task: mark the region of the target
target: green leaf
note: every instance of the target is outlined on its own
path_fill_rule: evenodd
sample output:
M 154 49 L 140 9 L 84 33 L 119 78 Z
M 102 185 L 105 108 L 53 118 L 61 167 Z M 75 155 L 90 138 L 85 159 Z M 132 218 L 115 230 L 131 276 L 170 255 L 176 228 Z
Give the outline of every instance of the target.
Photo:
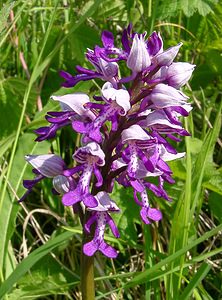
M 113 218 L 115 222 L 121 233 L 121 237 L 126 240 L 132 241 L 132 242 L 137 240 L 137 233 L 135 225 L 136 221 L 140 223 L 140 218 L 138 204 L 137 206 L 133 197 L 133 191 L 130 187 L 126 189 L 116 184 L 111 196 L 112 198 L 117 204 L 120 208 L 121 209 L 121 213 L 117 214 L 113 214 Z
M 63 244 L 67 239 L 71 238 L 73 234 L 72 233 L 67 231 L 54 238 L 38 248 L 31 253 L 30 253 L 28 257 L 26 258 L 19 264 L 17 266 L 13 273 L 3 282 L 0 288 L 0 300 L 7 293 L 11 291 L 15 283 L 17 283 L 22 277 L 26 272 L 30 270 L 32 266 L 33 266 L 41 259 L 56 248 L 57 247 Z
M 4 155 L 6 151 L 10 148 L 13 143 L 15 138 L 15 134 L 11 134 L 0 141 L 0 158 Z
M 101 6 L 101 10 L 98 10 L 99 17 L 100 16 L 106 19 L 111 18 L 116 21 L 122 20 L 120 21 L 126 22 L 127 20 L 127 16 L 126 9 L 124 1 L 118 0 L 106 0 L 108 1 L 103 1 Z
M 210 270 L 211 268 L 211 266 L 209 264 L 205 263 L 203 263 L 195 274 L 192 279 L 187 286 L 183 292 L 179 297 L 178 300 L 187 300 L 191 299 L 192 294 L 194 290 L 201 282 L 206 276 Z
M 22 185 L 22 180 L 26 175 L 28 179 L 34 176 L 33 175 L 30 168 L 27 169 L 28 164 L 25 162 L 24 157 L 25 154 L 43 154 L 49 151 L 50 144 L 47 142 L 38 143 L 34 143 L 35 135 L 27 133 L 22 136 L 19 140 L 18 148 L 12 166 L 12 171 L 8 181 L 6 194 L 4 200 L 0 205 L 0 238 L 1 242 L 0 253 L 0 265 L 2 269 L 4 269 L 5 259 L 7 252 L 8 247 L 8 243 L 15 229 L 15 222 L 20 206 L 17 201 L 23 194 L 25 190 Z
M 11 10 L 12 10 L 15 4 L 15 1 L 12 1 L 10 0 L 6 2 L 2 7 L 0 13 L 0 35 L 4 29 L 8 26 L 8 24 L 7 20 Z
M 60 262 L 54 258 L 53 258 L 51 254 L 47 254 L 35 264 L 30 268 L 29 272 L 22 276 L 17 283 L 17 288 L 12 291 L 8 296 L 9 300 L 29 299 L 37 297 L 45 297 L 48 295 L 57 295 L 61 294 L 63 295 L 67 294 L 69 289 L 77 284 L 79 280 L 79 276 L 71 271 Z M 60 248 L 68 246 L 68 239 L 65 244 Z M 71 299 L 71 295 L 70 297 L 67 299 Z M 56 252 L 58 253 L 58 249 Z
M 1 108 L 0 129 L 1 127 L 0 136 L 0 141 L 4 137 L 10 134 L 17 129 L 18 124 L 23 104 L 22 100 L 25 93 L 27 87 L 27 83 L 24 79 L 18 78 L 8 77 L 10 78 L 5 79 L 0 82 L 1 88 L 1 93 L 0 102 Z M 27 107 L 27 113 L 33 114 L 35 107 L 36 107 L 37 93 L 36 89 L 33 87 L 30 92 L 29 99 L 29 103 Z
M 209 203 L 210 208 L 213 214 L 219 221 L 220 222 L 222 222 L 222 202 L 221 195 L 219 195 L 216 193 L 210 193 L 208 201 Z
M 159 19 L 164 19 L 168 17 L 173 17 L 178 16 L 181 10 L 182 10 L 184 14 L 188 17 L 191 17 L 197 11 L 200 15 L 205 16 L 210 13 L 213 12 L 213 9 L 218 2 L 217 0 L 173 0 L 171 1 L 160 1 L 159 5 L 158 6 L 157 14 Z
M 183 255 L 188 251 L 195 247 L 199 244 L 208 239 L 212 236 L 216 235 L 221 229 L 222 231 L 222 224 L 215 228 L 210 231 L 207 232 L 197 239 L 196 239 L 181 249 L 170 255 L 166 258 L 162 260 L 149 269 L 139 273 L 134 276 L 132 273 L 133 278 L 128 282 L 124 284 L 123 288 L 125 289 L 139 285 L 149 280 L 154 277 L 159 273 L 157 272 L 162 272 L 170 263 L 174 261 L 182 255 Z M 175 268 L 179 267 L 179 264 L 174 266 Z

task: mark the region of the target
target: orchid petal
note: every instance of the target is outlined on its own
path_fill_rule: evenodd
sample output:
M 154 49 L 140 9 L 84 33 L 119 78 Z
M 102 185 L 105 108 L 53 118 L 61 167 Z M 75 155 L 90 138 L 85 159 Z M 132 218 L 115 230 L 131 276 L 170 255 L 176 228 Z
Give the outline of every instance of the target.
M 50 178 L 54 177 L 58 175 L 62 174 L 65 164 L 61 157 L 58 156 L 53 154 L 49 154 L 45 155 L 26 155 L 25 158 L 27 162 L 28 162 L 43 175 Z

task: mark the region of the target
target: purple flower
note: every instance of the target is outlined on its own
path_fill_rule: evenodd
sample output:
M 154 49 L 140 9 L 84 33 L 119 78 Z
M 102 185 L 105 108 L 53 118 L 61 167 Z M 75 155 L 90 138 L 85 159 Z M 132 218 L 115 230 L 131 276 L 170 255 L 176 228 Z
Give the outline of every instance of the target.
M 134 198 L 137 204 L 141 206 L 142 207 L 140 213 L 141 218 L 144 223 L 146 224 L 150 224 L 152 220 L 153 221 L 158 221 L 162 219 L 162 214 L 158 209 L 152 208 L 150 206 L 149 202 L 148 197 L 145 186 L 140 179 L 141 190 L 139 191 L 140 193 L 141 199 L 142 201 L 140 202 L 137 196 L 137 192 L 138 192 L 135 188 L 134 193 Z
M 179 44 L 168 49 L 162 52 L 155 55 L 152 59 L 152 63 L 157 66 L 169 66 L 173 61 L 177 54 L 179 50 L 182 45 L 182 43 L 179 43 Z
M 143 70 L 150 66 L 151 62 L 147 48 L 146 44 L 144 40 L 144 36 L 141 34 L 142 35 L 135 34 L 132 45 L 129 55 L 127 59 L 127 66 L 135 73 L 141 72 Z
M 92 142 L 85 146 L 81 147 L 74 153 L 73 157 L 80 165 L 69 170 L 64 171 L 64 176 L 70 176 L 76 173 L 81 171 L 81 175 L 77 184 L 76 188 L 63 195 L 62 201 L 65 206 L 69 206 L 74 205 L 79 202 L 83 201 L 84 205 L 88 207 L 95 207 L 97 204 L 95 197 L 90 194 L 90 180 L 93 172 L 97 179 L 97 183 L 96 186 L 98 187 L 103 184 L 103 179 L 101 174 L 99 168 L 105 164 L 105 155 L 98 143 Z
M 129 144 L 122 153 L 122 157 L 125 162 L 128 163 L 127 171 L 132 185 L 137 184 L 136 177 L 136 173 L 139 166 L 139 160 L 142 161 L 147 171 L 151 172 L 155 170 L 156 160 L 156 149 L 157 139 L 153 138 L 147 133 L 138 125 L 132 125 L 127 129 L 123 130 L 122 135 L 122 144 Z
M 145 120 L 140 122 L 140 126 L 151 129 L 158 132 L 160 134 L 169 134 L 176 133 L 180 135 L 185 136 L 189 135 L 189 133 L 182 127 L 180 121 L 179 123 L 177 118 L 177 120 L 173 122 L 169 119 L 167 115 L 163 109 L 159 109 L 152 112 L 148 114 Z
M 191 64 L 183 62 L 176 62 L 178 63 L 173 63 L 167 68 L 166 73 L 166 80 L 169 85 L 177 89 L 183 86 L 187 83 L 191 76 L 194 70 L 195 67 L 196 66 Z
M 60 76 L 64 78 L 65 82 L 62 85 L 65 87 L 72 87 L 76 85 L 80 81 L 87 81 L 92 79 L 99 78 L 105 81 L 109 81 L 115 86 L 118 81 L 118 72 L 119 68 L 116 62 L 121 58 L 122 54 L 124 58 L 124 52 L 120 49 L 116 48 L 114 45 L 114 38 L 111 32 L 105 31 L 102 34 L 103 47 L 96 46 L 94 50 L 87 49 L 86 57 L 90 63 L 94 66 L 95 70 L 96 71 L 90 70 L 80 66 L 76 66 L 76 69 L 79 74 L 74 76 L 64 71 L 60 71 Z M 120 58 L 116 59 L 108 57 L 112 54 L 118 55 Z
M 57 130 L 71 124 L 74 131 L 80 133 L 80 145 L 72 157 L 75 163 L 69 162 L 75 166 L 68 169 L 62 159 L 54 154 L 34 156 L 27 156 L 26 160 L 34 167 L 35 178 L 31 180 L 25 180 L 24 185 L 28 190 L 21 200 L 32 190 L 33 186 L 45 177 L 51 178 L 55 192 L 62 195 L 62 203 L 66 206 L 73 206 L 74 212 L 79 214 L 84 228 L 84 234 L 93 234 L 93 238 L 82 247 L 85 255 L 92 256 L 98 251 L 111 258 L 117 257 L 117 250 L 104 241 L 105 229 L 109 227 L 115 237 L 119 238 L 119 232 L 111 216 L 111 212 L 120 212 L 118 206 L 110 197 L 108 193 L 112 192 L 115 182 L 127 188 L 132 186 L 135 201 L 140 207 L 140 214 L 142 221 L 146 224 L 161 220 L 162 214 L 151 199 L 153 195 L 171 201 L 164 187 L 165 183 L 173 184 L 172 171 L 168 165 L 168 161 L 184 157 L 185 153 L 180 153 L 169 143 L 172 141 L 179 142 L 181 137 L 190 135 L 183 127 L 181 118 L 188 116 L 192 108 L 188 101 L 188 97 L 179 89 L 186 84 L 191 76 L 195 66 L 188 63 L 173 62 L 182 44 L 163 50 L 163 41 L 159 33 L 154 32 L 146 39 L 146 32 L 142 33 L 133 32 L 131 23 L 127 28 L 123 30 L 120 47 L 115 45 L 114 36 L 110 31 L 103 31 L 101 36 L 102 44 L 86 51 L 86 57 L 92 66 L 92 70 L 79 66 L 75 66 L 78 74 L 74 76 L 64 71 L 59 72 L 65 80 L 62 86 L 71 87 L 79 82 L 97 78 L 107 82 L 101 87 L 101 96 L 93 96 L 94 101 L 90 101 L 89 96 L 83 93 L 68 94 L 63 96 L 52 96 L 51 100 L 60 102 L 61 111 L 47 112 L 46 119 L 51 125 L 39 128 L 35 131 L 38 135 L 36 142 L 55 137 Z M 125 70 L 129 70 L 125 77 L 120 77 Z M 124 63 L 126 67 L 122 72 L 121 67 Z M 126 88 L 122 83 L 127 83 Z
M 129 110 L 131 106 L 130 105 L 130 96 L 127 90 L 123 89 L 117 89 L 113 88 L 112 84 L 107 82 L 103 85 L 102 90 L 102 98 L 106 104 L 89 103 L 88 107 L 101 110 L 98 115 L 92 122 L 73 121 L 72 125 L 74 130 L 80 133 L 82 133 L 91 140 L 92 140 L 98 143 L 102 142 L 103 138 L 100 130 L 104 123 L 108 120 L 112 122 L 112 130 L 116 132 L 118 125 L 118 120 L 119 116 L 125 116 Z
M 75 120 L 91 120 L 95 119 L 94 113 L 85 107 L 85 104 L 89 102 L 89 98 L 86 94 L 82 93 L 77 93 L 73 94 L 69 94 L 62 96 L 51 96 L 51 99 L 59 102 L 61 107 L 63 111 L 61 112 L 48 112 L 45 118 L 51 125 L 47 127 L 41 127 L 34 131 L 38 136 L 36 139 L 38 142 L 55 137 L 57 130 L 67 125 L 71 124 Z
M 86 255 L 90 256 L 94 255 L 96 251 L 100 251 L 106 256 L 110 258 L 116 258 L 118 254 L 116 250 L 104 241 L 104 234 L 107 223 L 111 229 L 113 234 L 116 238 L 120 237 L 118 230 L 112 218 L 110 217 L 109 212 L 119 212 L 119 209 L 115 203 L 115 202 L 110 199 L 109 195 L 105 192 L 101 191 L 95 197 L 98 202 L 97 206 L 89 209 L 94 211 L 88 220 L 85 225 L 85 230 L 90 234 L 90 228 L 92 224 L 96 222 L 96 227 L 94 236 L 93 240 L 87 243 L 83 247 L 83 251 Z
M 23 183 L 24 187 L 28 190 L 20 200 L 21 203 L 32 190 L 35 185 L 43 179 L 47 177 L 53 179 L 53 186 L 56 192 L 63 194 L 70 190 L 74 188 L 76 184 L 73 178 L 64 176 L 63 172 L 66 168 L 65 164 L 61 157 L 53 154 L 49 154 L 45 155 L 26 155 L 25 157 L 26 161 L 30 163 L 34 167 L 33 172 L 37 176 L 32 180 L 24 180 Z

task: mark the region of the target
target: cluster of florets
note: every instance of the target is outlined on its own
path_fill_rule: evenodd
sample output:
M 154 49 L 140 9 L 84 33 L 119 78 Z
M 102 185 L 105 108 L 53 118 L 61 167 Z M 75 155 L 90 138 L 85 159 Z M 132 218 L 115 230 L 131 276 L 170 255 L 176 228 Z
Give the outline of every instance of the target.
M 100 94 L 90 99 L 88 95 L 81 93 L 67 94 L 63 96 L 52 96 L 51 99 L 60 103 L 61 107 L 61 112 L 47 112 L 46 119 L 51 125 L 35 130 L 38 142 L 55 137 L 57 130 L 70 124 L 74 131 L 81 134 L 81 146 L 73 153 L 74 167 L 68 168 L 61 157 L 53 154 L 41 155 L 27 155 L 26 159 L 34 168 L 35 180 L 25 180 L 24 185 L 28 190 L 21 200 L 32 190 L 33 186 L 45 177 L 52 178 L 54 193 L 62 194 L 62 203 L 66 206 L 73 206 L 75 212 L 79 212 L 80 207 L 87 211 L 88 218 L 84 225 L 84 229 L 88 234 L 93 230 L 94 237 L 92 241 L 86 243 L 83 248 L 85 254 L 91 256 L 98 250 L 108 257 L 113 258 L 117 256 L 117 251 L 104 241 L 105 225 L 109 225 L 115 237 L 119 238 L 119 233 L 110 213 L 121 212 L 116 203 L 110 198 L 115 182 L 125 187 L 132 187 L 135 201 L 141 208 L 140 215 L 143 222 L 148 225 L 153 221 L 158 221 L 162 218 L 162 214 L 157 208 L 151 207 L 148 194 L 170 200 L 164 188 L 164 182 L 173 183 L 172 172 L 167 163 L 168 161 L 183 157 L 185 153 L 179 153 L 170 145 L 170 140 L 179 141 L 178 135 L 183 136 L 190 135 L 182 126 L 180 116 L 187 117 L 192 107 L 187 102 L 188 97 L 179 90 L 189 79 L 195 66 L 184 62 L 173 62 L 182 43 L 163 51 L 163 42 L 159 33 L 154 32 L 146 40 L 146 33 L 140 34 L 131 32 L 133 27 L 129 26 L 122 33 L 122 48 L 117 48 L 114 44 L 114 35 L 106 30 L 102 34 L 103 47 L 96 46 L 94 50 L 87 49 L 86 57 L 95 69 L 91 70 L 78 66 L 76 68 L 78 74 L 74 76 L 61 70 L 60 74 L 65 80 L 63 86 L 68 88 L 75 86 L 78 82 L 98 78 L 104 81 Z M 118 61 L 125 61 L 127 66 L 131 70 L 129 76 L 121 78 Z M 148 179 L 156 176 L 156 184 Z M 94 222 L 95 226 L 90 228 Z

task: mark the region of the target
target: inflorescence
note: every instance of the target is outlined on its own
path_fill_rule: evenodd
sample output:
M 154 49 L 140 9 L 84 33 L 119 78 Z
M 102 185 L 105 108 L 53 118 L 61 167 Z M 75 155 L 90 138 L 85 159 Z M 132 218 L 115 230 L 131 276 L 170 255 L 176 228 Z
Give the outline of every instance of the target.
M 191 76 L 195 66 L 184 62 L 173 62 L 182 44 L 182 43 L 163 51 L 163 42 L 159 33 L 153 32 L 146 40 L 146 33 L 140 34 L 132 31 L 131 24 L 122 32 L 122 49 L 114 46 L 114 37 L 111 32 L 105 31 L 101 35 L 103 47 L 95 46 L 94 50 L 87 49 L 86 58 L 94 66 L 93 70 L 87 69 L 80 66 L 76 67 L 78 74 L 74 76 L 64 71 L 59 72 L 65 80 L 63 86 L 68 88 L 74 86 L 79 82 L 98 78 L 105 82 L 102 87 L 100 95 L 90 99 L 88 95 L 83 93 L 74 93 L 61 96 L 52 96 L 51 100 L 60 102 L 61 111 L 52 111 L 47 113 L 46 119 L 51 125 L 34 130 L 37 135 L 36 141 L 41 142 L 55 137 L 58 129 L 71 124 L 74 131 L 81 134 L 81 146 L 73 153 L 74 167 L 68 168 L 62 158 L 54 154 L 38 155 L 27 155 L 25 160 L 32 165 L 36 177 L 32 180 L 24 180 L 23 184 L 27 191 L 20 201 L 26 197 L 37 183 L 46 177 L 52 179 L 53 192 L 62 196 L 62 203 L 66 206 L 72 206 L 77 214 L 82 209 L 87 212 L 87 220 L 83 225 L 86 233 L 93 233 L 94 238 L 83 246 L 84 255 L 92 256 L 98 250 L 108 257 L 113 258 L 117 257 L 117 251 L 104 241 L 104 235 L 107 224 L 110 228 L 113 234 L 117 239 L 120 235 L 110 214 L 121 211 L 116 203 L 110 198 L 115 182 L 125 187 L 133 187 L 135 201 L 141 208 L 140 215 L 143 222 L 148 225 L 153 221 L 159 221 L 162 217 L 161 212 L 156 208 L 150 206 L 148 193 L 170 200 L 164 188 L 164 182 L 173 183 L 172 172 L 167 162 L 184 156 L 186 153 L 179 153 L 170 145 L 170 140 L 179 141 L 178 136 L 186 136 L 190 134 L 182 127 L 180 116 L 187 117 L 192 108 L 187 101 L 188 97 L 179 89 L 187 83 Z M 131 70 L 128 77 L 121 78 L 119 61 L 125 62 L 127 67 Z M 157 184 L 154 184 L 150 177 L 157 177 Z

